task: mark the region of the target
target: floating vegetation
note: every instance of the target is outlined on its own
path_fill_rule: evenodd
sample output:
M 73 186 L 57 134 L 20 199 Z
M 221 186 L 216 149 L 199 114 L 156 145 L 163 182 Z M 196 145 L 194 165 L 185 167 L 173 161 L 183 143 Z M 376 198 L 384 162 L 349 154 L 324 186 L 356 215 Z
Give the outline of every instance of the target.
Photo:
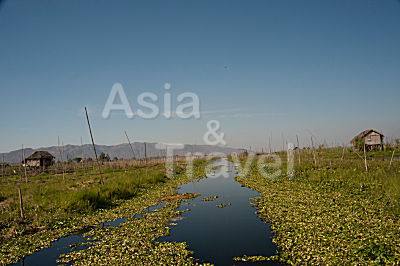
M 251 169 L 249 175 L 236 178 L 240 183 L 259 192 L 262 197 L 251 199 L 257 203 L 258 214 L 264 221 L 271 224 L 271 228 L 275 236 L 273 240 L 279 247 L 279 261 L 285 264 L 333 264 L 337 265 L 366 264 L 400 264 L 400 231 L 399 204 L 398 200 L 400 192 L 399 163 L 393 164 L 391 170 L 386 162 L 374 161 L 368 161 L 368 172 L 366 172 L 360 159 L 355 158 L 341 161 L 341 152 L 336 153 L 327 149 L 318 151 L 319 160 L 316 166 L 312 154 L 302 150 L 301 166 L 296 168 L 296 178 L 290 180 L 283 177 L 276 179 L 269 179 L 262 176 L 258 173 L 255 166 Z M 254 257 L 243 257 L 249 259 Z
M 245 255 L 242 257 L 237 257 L 233 258 L 233 261 L 238 262 L 257 262 L 264 261 L 277 260 L 277 256 L 266 257 L 262 256 L 249 256 Z
M 201 194 L 199 193 L 185 193 L 183 194 L 171 195 L 160 198 L 160 201 L 164 201 L 164 202 L 168 201 L 185 200 L 192 199 L 196 197 L 201 196 Z
M 132 178 L 116 177 L 116 183 L 121 180 L 121 184 L 112 183 L 112 177 L 108 176 L 108 183 L 104 187 L 105 196 L 113 199 L 107 208 L 97 207 L 89 212 L 80 213 L 75 211 L 64 217 L 64 212 L 58 207 L 52 212 L 54 221 L 48 224 L 48 229 L 31 234 L 20 234 L 5 240 L 0 238 L 0 265 L 15 263 L 21 258 L 43 248 L 50 247 L 51 243 L 60 238 L 77 232 L 86 228 L 89 232 L 82 234 L 90 243 L 75 244 L 75 246 L 86 245 L 88 248 L 63 255 L 58 263 L 74 263 L 84 265 L 89 263 L 100 264 L 118 263 L 133 264 L 194 264 L 194 259 L 190 257 L 191 251 L 187 250 L 185 243 L 163 243 L 153 242 L 156 238 L 169 232 L 168 224 L 171 218 L 178 217 L 183 212 L 175 210 L 182 200 L 200 196 L 200 194 L 189 193 L 177 196 L 177 187 L 190 181 L 183 171 L 172 179 L 158 179 L 159 172 L 163 168 L 149 170 L 149 177 L 142 176 L 140 189 L 134 186 L 127 186 L 124 180 L 132 180 Z M 160 210 L 154 212 L 146 213 L 147 208 L 158 204 L 161 197 L 168 201 Z M 101 226 L 105 223 L 128 217 L 119 227 Z M 193 172 L 197 178 L 204 177 L 204 168 L 196 165 Z M 120 195 L 114 198 L 114 192 L 111 188 L 117 191 L 124 192 L 133 190 L 133 193 L 126 196 Z M 72 192 L 82 195 L 92 190 L 96 191 L 98 183 L 93 188 Z M 99 191 L 99 193 L 93 194 L 94 200 L 104 191 Z M 55 213 L 62 215 L 56 217 Z
M 71 244 L 70 246 L 72 249 L 83 246 L 87 246 L 91 244 L 90 242 L 86 242 L 84 243 L 79 243 Z
M 201 201 L 214 201 L 219 198 L 217 197 L 219 196 L 210 196 L 208 197 L 202 198 Z
M 169 233 L 169 226 L 173 226 L 178 225 L 173 221 L 178 221 L 184 218 L 179 215 L 185 211 L 176 211 L 182 200 L 199 196 L 201 194 L 195 193 L 188 193 L 175 195 L 170 193 L 163 197 L 157 198 L 168 202 L 163 207 L 155 212 L 145 213 L 137 219 L 129 219 L 118 228 L 104 228 L 96 227 L 86 234 L 86 236 L 92 236 L 95 241 L 87 250 L 76 251 L 63 255 L 58 263 L 69 263 L 73 262 L 78 265 L 97 264 L 106 264 L 111 261 L 115 264 L 144 264 L 148 265 L 171 264 L 195 264 L 195 259 L 191 257 L 192 251 L 187 250 L 186 243 L 157 242 L 154 240 Z M 183 183 L 186 178 L 183 176 L 176 180 L 178 184 Z M 128 212 L 130 207 L 128 205 L 125 207 Z
M 169 220 L 174 222 L 179 221 L 185 219 L 184 217 L 180 216 L 177 216 L 173 217 Z
M 221 208 L 223 208 L 231 205 L 231 203 L 225 204 L 224 203 L 216 205 L 216 207 Z
M 156 212 L 145 213 L 140 218 L 127 220 L 121 227 L 115 228 L 107 228 L 95 227 L 84 236 L 92 236 L 93 245 L 85 250 L 75 251 L 62 255 L 58 263 L 69 263 L 73 262 L 78 265 L 97 264 L 107 264 L 112 261 L 115 264 L 143 264 L 148 265 L 171 264 L 194 264 L 194 259 L 190 257 L 191 251 L 187 250 L 187 246 L 185 243 L 155 242 L 154 240 L 163 235 L 168 234 L 169 230 L 168 225 L 172 226 L 175 224 L 169 224 L 169 220 L 173 217 L 178 216 L 181 212 L 173 210 L 179 206 L 179 201 L 174 201 L 167 204 Z

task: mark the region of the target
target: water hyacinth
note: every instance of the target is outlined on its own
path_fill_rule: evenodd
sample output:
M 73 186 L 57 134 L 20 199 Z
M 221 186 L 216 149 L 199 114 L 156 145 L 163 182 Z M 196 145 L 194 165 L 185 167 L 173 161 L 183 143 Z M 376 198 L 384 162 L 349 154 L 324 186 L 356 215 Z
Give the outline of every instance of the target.
M 217 205 L 216 206 L 216 207 L 221 208 L 223 208 L 231 205 L 231 203 L 226 203 L 228 204 L 222 203 Z
M 16 262 L 21 258 L 34 252 L 50 246 L 53 241 L 76 232 L 90 230 L 83 235 L 88 238 L 86 243 L 74 244 L 71 248 L 83 246 L 88 248 L 63 255 L 60 259 L 60 263 L 73 261 L 77 264 L 95 263 L 100 264 L 115 262 L 136 263 L 142 261 L 148 264 L 154 264 L 161 261 L 167 264 L 178 264 L 184 262 L 188 264 L 194 263 L 194 259 L 190 258 L 191 251 L 187 250 L 185 243 L 158 243 L 153 240 L 164 234 L 168 234 L 168 227 L 169 221 L 180 215 L 182 211 L 175 211 L 182 200 L 189 199 L 201 194 L 190 193 L 177 196 L 177 186 L 194 180 L 189 179 L 182 170 L 172 179 L 165 179 L 160 182 L 156 181 L 162 168 L 158 167 L 154 169 L 149 169 L 148 184 L 144 183 L 146 179 L 142 178 L 141 188 L 136 190 L 134 196 L 123 199 L 114 199 L 109 208 L 100 208 L 90 212 L 81 214 L 74 212 L 67 218 L 53 214 L 53 218 L 59 218 L 46 229 L 33 234 L 25 234 L 8 240 L 0 245 L 0 265 Z M 194 177 L 201 178 L 205 176 L 205 161 L 196 162 Z M 167 202 L 161 209 L 153 212 L 148 212 L 148 208 L 159 203 L 161 198 Z M 125 222 L 116 227 L 104 226 L 106 222 L 127 218 Z
M 202 198 L 201 201 L 214 201 L 219 198 L 217 197 L 219 196 L 210 196 L 208 197 Z
M 251 199 L 256 203 L 257 213 L 265 222 L 270 223 L 275 236 L 273 240 L 279 247 L 280 253 L 274 260 L 290 264 L 400 264 L 400 220 L 398 214 L 398 209 L 399 186 L 393 183 L 400 179 L 398 162 L 392 169 L 388 168 L 384 161 L 376 161 L 370 162 L 368 174 L 364 169 L 361 161 L 353 159 L 341 161 L 340 156 L 332 151 L 319 151 L 319 164 L 315 166 L 312 159 L 307 153 L 302 154 L 302 164 L 296 171 L 296 178 L 290 179 L 284 177 L 276 179 L 269 179 L 262 177 L 253 166 L 248 176 L 237 177 L 237 180 L 245 186 L 259 191 L 262 197 Z M 252 257 L 243 257 L 246 261 Z

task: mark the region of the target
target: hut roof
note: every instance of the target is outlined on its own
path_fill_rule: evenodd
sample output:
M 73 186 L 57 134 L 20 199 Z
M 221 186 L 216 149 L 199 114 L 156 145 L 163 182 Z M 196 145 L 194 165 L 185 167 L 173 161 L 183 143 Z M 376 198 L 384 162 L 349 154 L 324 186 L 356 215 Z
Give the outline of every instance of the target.
M 369 129 L 365 130 L 360 133 L 351 140 L 351 143 L 354 143 L 356 138 L 361 137 L 359 138 L 363 138 L 372 132 L 374 132 L 378 134 L 382 137 L 384 137 L 384 135 L 377 131 L 373 129 Z
M 30 160 L 45 159 L 51 159 L 51 160 L 56 157 L 53 156 L 53 155 L 46 151 L 37 151 L 33 153 L 33 154 L 26 158 L 26 160 Z

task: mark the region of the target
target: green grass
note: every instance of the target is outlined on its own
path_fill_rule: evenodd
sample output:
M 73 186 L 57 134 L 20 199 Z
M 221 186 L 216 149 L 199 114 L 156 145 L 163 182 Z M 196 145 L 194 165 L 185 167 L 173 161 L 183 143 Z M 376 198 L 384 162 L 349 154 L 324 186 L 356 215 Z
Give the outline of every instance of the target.
M 5 238 L 0 245 L 0 265 L 18 261 L 18 259 L 50 245 L 51 242 L 59 238 L 86 228 L 94 227 L 93 230 L 102 230 L 101 223 L 125 217 L 132 217 L 137 214 L 145 212 L 146 208 L 157 204 L 161 198 L 177 194 L 177 185 L 191 181 L 186 177 L 184 166 L 175 164 L 176 175 L 172 179 L 165 178 L 165 165 L 157 165 L 149 168 L 147 177 L 143 167 L 137 167 L 130 169 L 105 169 L 104 176 L 105 186 L 100 186 L 97 171 L 85 174 L 78 172 L 71 175 L 66 175 L 64 180 L 59 176 L 43 175 L 32 178 L 28 184 L 21 184 L 24 196 L 26 222 L 18 223 L 18 210 L 16 195 L 15 183 L 21 180 L 10 177 L 7 183 L 3 183 L 1 191 L 7 201 L 13 203 L 8 205 L 8 212 L 2 212 L 3 236 L 12 233 L 10 237 Z M 155 220 L 149 214 L 139 221 L 140 226 L 146 233 L 134 231 L 137 229 L 131 227 L 127 228 L 136 239 L 141 241 L 132 241 L 132 249 L 138 249 L 141 253 L 135 255 L 135 259 L 146 261 L 160 259 L 182 262 L 191 262 L 193 258 L 186 258 L 190 253 L 184 243 L 168 243 L 164 245 L 172 250 L 175 254 L 154 253 L 150 258 L 146 254 L 149 247 L 156 249 L 162 247 L 152 241 L 156 236 L 153 232 L 155 226 L 165 231 L 169 219 L 178 214 L 174 209 L 181 203 L 179 198 L 174 202 L 167 205 L 161 216 Z M 196 178 L 203 177 L 205 172 L 205 161 L 199 160 L 194 163 Z M 27 226 L 46 226 L 45 230 L 34 233 L 26 233 Z M 108 251 L 100 258 L 104 261 L 110 261 L 114 253 Z M 92 260 L 89 250 L 88 253 L 80 254 L 83 265 L 88 259 Z M 99 242 L 95 246 L 100 249 L 105 246 Z M 44 180 L 46 183 L 35 183 L 34 180 Z M 125 249 L 126 245 L 120 245 L 119 249 Z M 115 238 L 121 237 L 116 233 Z M 143 219 L 148 215 L 149 219 Z M 9 219 L 5 223 L 3 219 Z M 96 254 L 95 258 L 100 259 Z M 127 225 L 131 225 L 130 221 Z
M 280 252 L 279 257 L 273 258 L 289 264 L 367 264 L 374 263 L 396 264 L 400 263 L 400 162 L 395 160 L 389 169 L 389 161 L 371 160 L 371 158 L 391 158 L 391 151 L 372 153 L 368 153 L 368 172 L 365 171 L 364 162 L 360 157 L 352 152 L 347 151 L 343 163 L 341 159 L 342 153 L 340 149 L 318 150 L 318 164 L 314 165 L 312 151 L 303 151 L 301 155 L 301 164 L 296 166 L 296 177 L 292 179 L 285 178 L 286 164 L 285 154 L 281 154 L 283 165 L 281 178 L 267 179 L 258 174 L 254 165 L 248 177 L 237 177 L 238 181 L 251 188 L 258 190 L 263 198 L 256 198 L 259 216 L 271 225 L 274 235 L 274 242 L 278 245 Z
M 99 209 L 107 209 L 116 206 L 119 200 L 125 200 L 136 196 L 140 190 L 144 190 L 156 184 L 166 182 L 167 179 L 163 165 L 156 165 L 148 169 L 148 176 L 145 175 L 145 169 L 136 167 L 129 169 L 103 169 L 104 187 L 99 182 L 99 175 L 97 170 L 84 171 L 80 170 L 71 174 L 66 174 L 64 180 L 61 175 L 42 174 L 29 178 L 27 185 L 24 178 L 13 176 L 8 177 L 0 183 L 0 231 L 2 238 L 0 242 L 5 241 L 13 234 L 17 236 L 24 233 L 24 229 L 28 224 L 36 227 L 47 226 L 51 227 L 62 221 L 70 218 L 73 216 L 83 215 L 92 213 Z M 20 217 L 17 184 L 20 184 L 23 197 L 25 220 L 22 224 Z M 176 171 L 180 171 L 179 167 Z

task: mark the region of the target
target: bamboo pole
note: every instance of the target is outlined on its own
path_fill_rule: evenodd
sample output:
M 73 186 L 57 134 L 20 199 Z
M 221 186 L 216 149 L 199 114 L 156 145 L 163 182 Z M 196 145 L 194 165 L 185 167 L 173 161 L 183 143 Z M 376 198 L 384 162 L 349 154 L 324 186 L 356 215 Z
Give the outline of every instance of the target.
M 364 158 L 356 151 L 353 152 L 357 155 L 358 155 L 359 158 L 363 160 Z
M 391 168 L 392 163 L 395 151 L 395 148 L 392 153 L 390 162 L 389 169 Z
M 316 154 L 315 153 L 314 144 L 312 136 L 311 137 L 312 148 L 314 161 L 315 167 L 317 165 Z
M 347 146 L 343 145 L 343 148 L 341 160 L 343 163 L 345 153 L 345 149 L 346 147 Z
M 301 154 L 300 150 L 299 143 L 298 135 L 296 135 L 297 142 L 298 152 L 298 156 L 299 166 L 301 162 Z
M 20 163 L 18 165 L 18 171 L 19 175 L 22 175 L 21 168 L 23 158 L 22 157 L 22 152 L 21 154 Z
M 271 154 L 272 153 L 271 144 L 271 136 L 269 136 L 269 153 Z
M 22 194 L 19 183 L 17 186 L 19 197 L 20 213 L 21 220 L 24 221 L 24 217 L 23 204 Z
M 81 145 L 82 159 L 81 158 L 82 165 L 83 173 L 85 176 L 85 172 L 84 159 L 84 153 L 83 144 L 82 135 L 81 137 Z
M 146 174 L 147 177 L 147 144 L 148 143 L 144 142 L 144 146 L 145 160 Z
M 100 176 L 100 181 L 101 185 L 104 185 L 104 183 L 102 175 L 101 168 L 98 158 L 97 153 L 93 136 L 90 124 L 87 109 L 85 105 L 85 110 L 88 126 L 92 143 L 95 155 L 95 158 L 97 163 Z
M 58 160 L 61 164 L 61 155 L 60 142 L 60 138 L 58 135 L 58 143 L 57 148 L 59 156 L 59 160 Z M 58 171 L 58 166 L 57 169 Z
M 64 157 L 64 144 L 62 140 L 61 154 L 62 160 L 63 178 L 64 181 L 65 175 L 65 167 L 64 160 L 65 162 Z
M 135 160 L 135 156 L 136 158 L 133 147 L 128 136 L 126 131 L 125 130 L 125 134 L 131 149 L 133 156 L 133 160 Z
M 368 172 L 368 168 L 366 154 L 366 146 L 364 142 L 364 159 L 366 172 Z
M 22 154 L 24 166 L 23 164 L 24 168 L 25 180 L 27 184 L 28 182 L 27 176 L 26 165 L 24 153 L 24 148 L 22 143 Z
M 2 156 L 2 180 L 4 180 L 4 165 L 5 167 L 4 163 L 5 165 L 4 155 L 3 153 Z
M 62 170 L 62 176 L 64 181 L 65 175 L 64 160 L 64 155 L 63 148 L 60 148 L 60 139 L 58 135 L 58 150 L 61 162 Z M 64 145 L 63 143 L 62 141 L 62 145 Z

